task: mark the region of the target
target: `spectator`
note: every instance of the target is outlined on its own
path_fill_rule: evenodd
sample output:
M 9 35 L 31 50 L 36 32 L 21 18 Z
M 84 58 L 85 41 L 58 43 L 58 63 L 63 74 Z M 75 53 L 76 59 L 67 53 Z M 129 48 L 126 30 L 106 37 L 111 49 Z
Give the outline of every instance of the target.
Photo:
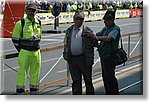
M 63 55 L 65 60 L 68 62 L 69 66 L 69 68 L 73 82 L 72 85 L 72 93 L 75 95 L 81 95 L 82 93 L 82 74 L 84 79 L 86 88 L 86 94 L 91 95 L 95 94 L 94 89 L 92 82 L 92 76 L 91 78 L 92 72 L 92 67 L 94 59 L 94 48 L 93 44 L 94 44 L 92 40 L 86 36 L 84 34 L 85 31 L 92 31 L 88 27 L 83 25 L 84 17 L 85 16 L 83 12 L 79 11 L 77 11 L 74 16 L 74 25 L 71 26 L 67 29 L 65 38 L 64 39 L 64 51 Z
M 77 4 L 75 4 L 71 5 L 71 7 L 72 11 L 76 11 L 77 9 Z
M 1 2 L 0 9 L 0 14 L 4 14 L 5 5 L 4 2 Z
M 101 41 L 99 45 L 98 46 L 98 50 L 101 61 L 102 71 L 102 75 L 105 89 L 106 93 L 106 95 L 117 95 L 119 94 L 118 83 L 118 82 L 115 76 L 115 67 L 116 69 L 115 61 L 114 50 L 118 48 L 120 35 L 120 28 L 114 23 L 115 17 L 115 11 L 109 10 L 108 9 L 103 18 L 104 19 L 105 27 L 99 32 L 95 34 L 93 32 L 89 33 L 87 33 L 85 34 L 91 38 L 98 40 L 96 41 Z
M 71 12 L 72 10 L 72 9 L 69 3 L 67 5 L 66 12 Z

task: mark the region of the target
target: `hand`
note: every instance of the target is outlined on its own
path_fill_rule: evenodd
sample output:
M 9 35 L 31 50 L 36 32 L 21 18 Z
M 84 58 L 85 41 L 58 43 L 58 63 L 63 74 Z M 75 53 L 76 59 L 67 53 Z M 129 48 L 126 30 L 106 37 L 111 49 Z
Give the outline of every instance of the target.
M 95 35 L 93 32 L 89 31 L 85 31 L 84 34 L 88 37 L 93 38 Z

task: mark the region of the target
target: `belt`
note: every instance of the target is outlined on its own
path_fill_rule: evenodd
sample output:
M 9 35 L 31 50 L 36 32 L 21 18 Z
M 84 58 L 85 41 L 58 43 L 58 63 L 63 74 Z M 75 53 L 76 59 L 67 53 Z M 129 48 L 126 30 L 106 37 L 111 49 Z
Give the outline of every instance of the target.
M 70 55 L 73 57 L 80 57 L 85 55 L 83 54 L 79 54 L 81 55 Z
M 24 46 L 30 46 L 31 47 L 38 46 L 40 42 L 40 40 L 34 40 L 28 39 L 30 40 L 21 40 L 21 45 Z

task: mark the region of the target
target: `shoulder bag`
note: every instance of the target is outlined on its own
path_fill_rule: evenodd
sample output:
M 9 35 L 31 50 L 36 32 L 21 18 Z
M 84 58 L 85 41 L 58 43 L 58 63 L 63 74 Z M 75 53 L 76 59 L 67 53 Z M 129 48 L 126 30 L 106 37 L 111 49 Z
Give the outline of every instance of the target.
M 114 51 L 115 65 L 119 65 L 124 64 L 125 66 L 125 62 L 126 62 L 128 58 L 127 59 L 127 54 L 123 48 L 122 39 L 121 37 L 121 47 L 119 49 L 119 47 Z

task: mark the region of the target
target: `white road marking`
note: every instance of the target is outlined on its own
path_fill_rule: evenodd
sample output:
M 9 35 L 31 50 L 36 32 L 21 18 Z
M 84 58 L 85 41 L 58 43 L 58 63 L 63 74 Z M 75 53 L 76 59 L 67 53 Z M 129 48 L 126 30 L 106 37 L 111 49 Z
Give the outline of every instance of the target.
M 42 61 L 42 63 L 44 63 L 52 61 L 59 59 L 59 57 L 58 57 L 51 59 Z M 12 71 L 12 69 L 8 68 L 3 70 L 4 72 L 8 71 Z M 15 67 L 12 68 L 15 69 L 15 70 L 19 68 L 19 66 Z
M 55 72 L 57 73 L 62 73 L 67 71 L 67 69 L 62 70 Z
M 138 81 L 125 87 L 119 90 L 119 92 L 123 91 L 129 88 L 142 82 L 144 80 L 139 80 L 141 81 Z
M 41 78 L 40 82 L 42 82 L 48 75 L 55 67 L 63 57 L 63 55 L 61 55 L 61 56 L 56 62 L 45 75 L 43 78 Z

